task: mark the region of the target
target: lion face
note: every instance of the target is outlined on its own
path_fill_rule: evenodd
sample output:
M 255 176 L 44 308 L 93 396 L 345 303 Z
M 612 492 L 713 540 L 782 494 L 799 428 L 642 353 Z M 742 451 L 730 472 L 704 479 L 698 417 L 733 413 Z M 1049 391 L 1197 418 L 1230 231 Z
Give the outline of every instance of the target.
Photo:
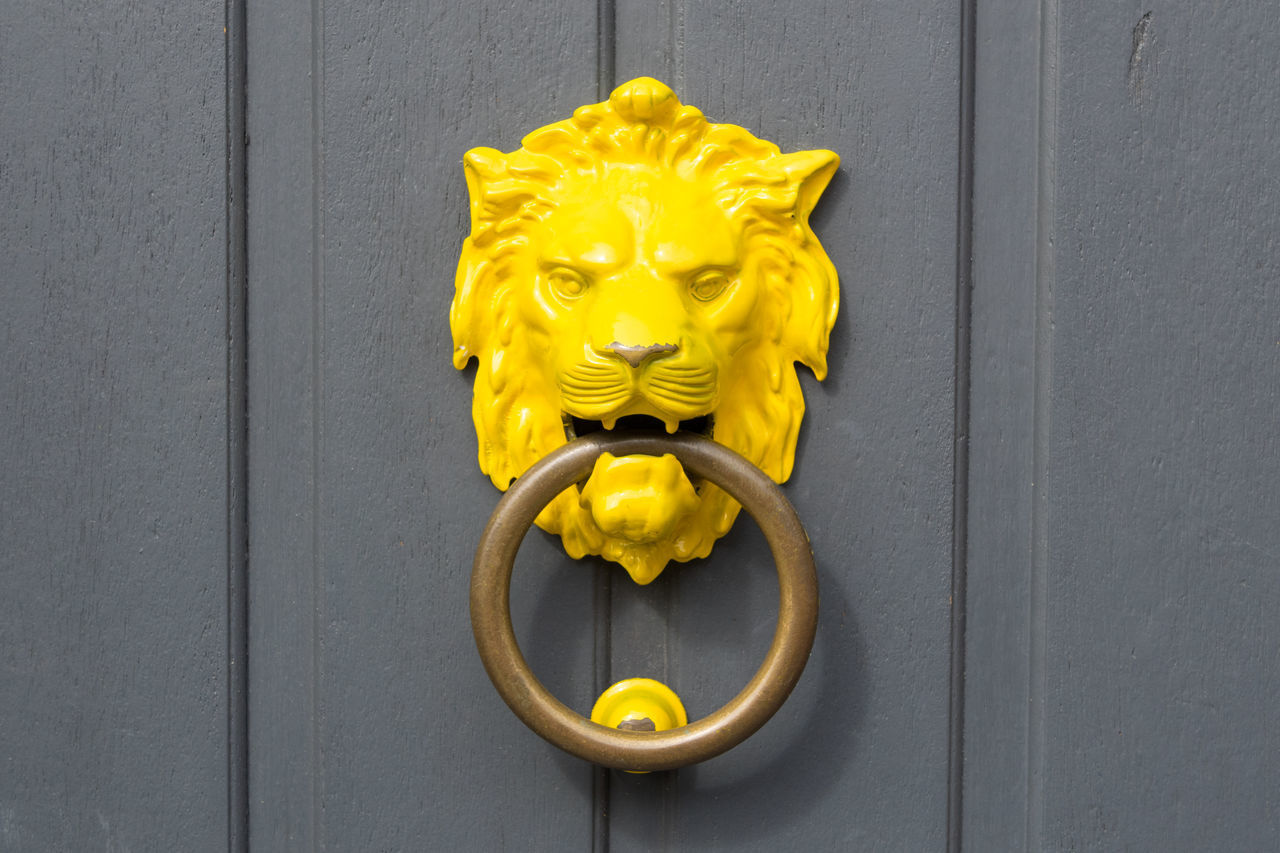
M 830 151 L 784 155 L 740 128 L 711 124 L 659 82 L 643 78 L 619 88 L 607 103 L 580 109 L 573 119 L 535 132 L 511 156 L 483 148 L 467 153 L 466 166 L 472 198 L 472 234 L 464 245 L 452 318 L 458 367 L 478 357 L 473 414 L 480 442 L 480 465 L 501 489 L 546 452 L 587 431 L 622 427 L 700 431 L 742 453 L 781 483 L 789 474 L 803 406 L 793 362 L 804 361 L 821 376 L 836 305 L 833 270 L 807 225 L 807 216 L 839 160 Z M 691 483 L 673 457 L 603 455 L 585 485 L 566 490 L 539 516 L 538 525 L 561 536 L 570 555 L 600 554 L 623 565 L 638 583 L 651 582 L 669 561 L 704 556 L 729 529 L 740 507 L 711 483 Z
M 600 178 L 581 182 L 535 231 L 526 274 L 533 286 L 513 295 L 536 346 L 546 351 L 546 365 L 559 391 L 564 416 L 600 422 L 608 429 L 620 418 L 637 415 L 654 417 L 674 433 L 680 422 L 711 414 L 718 401 L 721 373 L 732 368 L 735 354 L 760 333 L 753 316 L 760 290 L 757 269 L 744 269 L 741 230 L 715 202 L 710 188 L 666 176 L 638 174 L 630 170 L 613 170 Z

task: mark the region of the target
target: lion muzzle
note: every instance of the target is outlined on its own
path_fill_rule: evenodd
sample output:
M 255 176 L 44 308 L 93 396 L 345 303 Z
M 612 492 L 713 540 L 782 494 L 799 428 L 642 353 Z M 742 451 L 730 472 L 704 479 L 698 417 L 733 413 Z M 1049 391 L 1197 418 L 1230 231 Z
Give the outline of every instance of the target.
M 611 537 L 637 544 L 657 542 L 671 536 L 680 522 L 698 508 L 699 496 L 676 458 L 670 454 L 659 457 L 636 455 L 617 457 L 605 452 L 597 459 L 592 473 L 581 493 L 580 504 L 589 511 L 597 526 Z M 647 583 L 653 577 L 643 577 L 644 570 L 637 566 L 640 576 L 627 565 L 638 583 Z

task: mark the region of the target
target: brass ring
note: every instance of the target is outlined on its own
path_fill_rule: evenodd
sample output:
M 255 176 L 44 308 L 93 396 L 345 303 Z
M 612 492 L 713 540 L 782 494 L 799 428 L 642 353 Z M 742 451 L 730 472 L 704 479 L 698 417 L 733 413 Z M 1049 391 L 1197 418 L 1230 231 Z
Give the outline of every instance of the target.
M 473 629 L 482 661 L 500 695 L 522 721 L 543 738 L 570 753 L 597 764 L 625 770 L 667 770 L 707 760 L 737 745 L 761 727 L 779 708 L 795 686 L 809 657 L 816 629 L 818 599 L 816 571 L 808 538 L 792 506 L 768 476 L 735 452 L 704 437 L 684 434 L 669 436 L 622 432 L 599 432 L 575 440 L 545 456 L 515 481 L 496 507 L 482 535 L 473 567 L 470 604 Z M 738 695 L 712 714 L 683 727 L 657 732 L 627 732 L 595 724 L 562 704 L 535 678 L 519 649 L 510 617 L 510 581 L 514 560 L 523 537 L 541 510 L 566 488 L 589 475 L 598 456 L 606 451 L 615 455 L 672 453 L 687 470 L 725 489 L 753 516 L 767 539 L 777 567 L 780 599 L 779 617 L 771 647 L 756 674 Z

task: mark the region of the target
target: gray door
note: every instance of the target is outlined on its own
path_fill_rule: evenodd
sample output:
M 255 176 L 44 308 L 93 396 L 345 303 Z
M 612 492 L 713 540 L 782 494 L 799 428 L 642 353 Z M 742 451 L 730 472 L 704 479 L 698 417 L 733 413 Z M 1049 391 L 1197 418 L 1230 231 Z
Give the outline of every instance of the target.
M 0 243 L 3 473 L 0 492 L 0 850 L 1271 850 L 1280 836 L 1280 497 L 1280 145 L 1280 14 L 1271 3 L 1068 4 L 978 0 L 877 3 L 289 3 L 10 3 L 0 10 Z M 550 747 L 519 724 L 486 680 L 466 615 L 469 559 L 498 494 L 476 467 L 469 374 L 451 368 L 447 313 L 467 209 L 460 155 L 477 144 L 512 150 L 522 136 L 642 73 L 662 78 L 714 120 L 742 124 L 786 149 L 833 148 L 844 160 L 813 221 L 842 278 L 827 381 L 804 377 L 808 412 L 788 493 L 814 542 L 823 600 L 818 638 L 804 679 L 777 717 L 738 749 L 693 769 L 639 776 L 597 770 Z M 677 566 L 643 589 L 609 563 L 568 560 L 556 540 L 534 532 L 523 547 L 512 594 L 517 631 L 535 673 L 580 712 L 611 678 L 645 674 L 672 683 L 696 717 L 716 708 L 748 680 L 772 636 L 777 590 L 756 529 L 744 519 L 708 560 Z

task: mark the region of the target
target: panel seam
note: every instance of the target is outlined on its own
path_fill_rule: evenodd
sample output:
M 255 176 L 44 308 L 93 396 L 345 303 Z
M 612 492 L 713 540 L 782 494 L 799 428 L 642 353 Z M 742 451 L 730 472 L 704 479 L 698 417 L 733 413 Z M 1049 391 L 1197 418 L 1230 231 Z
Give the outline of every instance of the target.
M 596 566 L 593 593 L 593 676 L 595 695 L 600 695 L 611 683 L 612 633 L 611 607 L 612 595 L 612 573 L 608 567 Z M 596 0 L 597 21 L 596 36 L 597 60 L 596 78 L 597 98 L 601 101 L 607 100 L 615 85 L 616 67 L 616 0 Z M 608 853 L 610 846 L 610 769 L 593 765 L 591 781 L 591 840 L 593 853 Z
M 246 0 L 227 0 L 224 9 L 226 152 L 226 361 L 227 616 L 226 682 L 227 714 L 227 848 L 230 853 L 247 853 L 249 846 L 249 795 L 248 618 L 249 614 L 248 401 L 247 314 L 248 289 L 247 134 L 247 77 Z
M 311 577 L 313 601 L 311 611 L 311 677 L 310 681 L 312 790 L 311 817 L 313 842 L 317 850 L 326 850 L 323 816 L 325 789 L 324 753 L 321 735 L 324 719 L 321 709 L 323 669 L 323 633 L 325 622 L 324 563 L 321 532 L 323 501 L 321 464 L 323 459 L 323 420 L 324 262 L 324 139 L 323 135 L 324 73 L 324 0 L 311 0 L 311 17 L 312 246 L 311 271 L 312 276 L 311 431 Z
M 1028 613 L 1028 676 L 1027 763 L 1026 774 L 1027 806 L 1025 835 L 1027 850 L 1035 850 L 1044 830 L 1044 778 L 1048 553 L 1047 512 L 1051 410 L 1052 289 L 1055 272 L 1053 237 L 1056 188 L 1056 123 L 1058 76 L 1058 0 L 1041 0 L 1037 145 L 1034 370 L 1031 550 Z
M 958 133 L 956 301 L 954 382 L 955 404 L 953 431 L 952 564 L 950 604 L 950 652 L 948 725 L 947 844 L 948 853 L 958 853 L 962 848 L 964 746 L 965 648 L 967 620 L 969 453 L 971 374 L 971 345 L 973 270 L 973 194 L 974 170 L 976 46 L 976 0 L 962 0 L 960 16 L 959 122 Z

